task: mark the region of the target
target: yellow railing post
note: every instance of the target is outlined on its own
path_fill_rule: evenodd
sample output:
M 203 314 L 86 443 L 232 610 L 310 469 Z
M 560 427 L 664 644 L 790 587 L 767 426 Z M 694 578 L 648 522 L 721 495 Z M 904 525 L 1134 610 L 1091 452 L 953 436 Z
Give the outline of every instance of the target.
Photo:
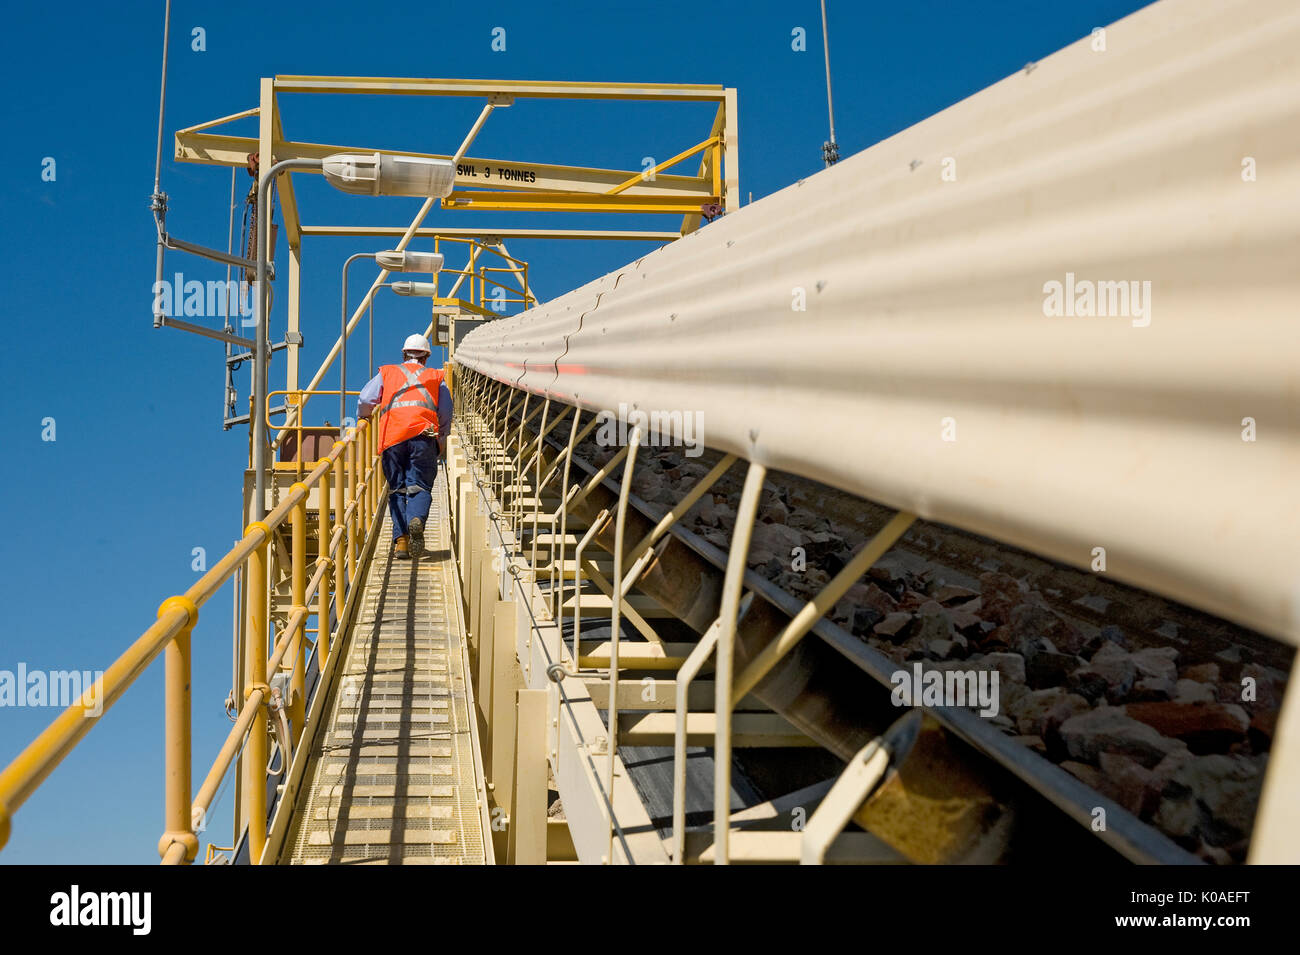
M 373 481 L 375 492 L 372 509 L 377 515 L 376 519 L 382 527 L 383 516 L 378 513 L 384 489 L 385 483 L 379 456 L 378 418 L 376 414 L 370 418 L 372 428 L 370 460 L 374 475 Z
M 375 519 L 375 503 L 377 499 L 377 474 L 374 468 L 374 434 L 373 419 L 367 419 L 366 424 L 366 439 L 361 451 L 364 459 L 363 469 L 366 485 L 366 504 L 368 533 L 373 530 Z
M 364 464 L 366 435 L 363 426 L 359 426 L 358 431 L 353 438 L 354 456 L 353 464 L 356 474 L 356 481 L 354 493 L 356 500 L 356 524 L 358 535 L 358 552 L 368 532 L 368 518 L 366 505 L 369 489 Z
M 267 697 L 268 629 L 267 607 L 268 591 L 267 557 L 272 531 L 266 523 L 257 520 L 247 527 L 246 535 L 259 528 L 263 533 L 263 540 L 249 557 L 246 594 L 247 612 L 245 671 L 245 699 L 258 687 Z M 266 722 L 260 715 L 251 724 L 244 757 L 245 770 L 244 791 L 247 807 L 249 858 L 251 864 L 259 864 L 266 838 L 268 741 Z
M 336 582 L 335 588 L 338 596 L 336 606 L 341 615 L 347 589 L 351 581 L 346 559 L 346 525 L 344 521 L 346 482 L 344 454 L 340 451 L 334 462 L 334 526 L 343 528 L 344 538 L 341 542 L 337 558 L 334 566 Z M 334 447 L 338 449 L 343 442 L 335 442 Z
M 168 643 L 165 652 L 165 830 L 158 844 L 159 855 L 165 859 L 170 855 L 188 864 L 197 856 L 198 844 L 191 815 L 191 634 L 199 613 L 195 602 L 184 596 L 173 596 L 164 601 L 157 610 L 159 619 L 178 606 L 188 613 L 188 622 Z M 183 853 L 172 851 L 174 845 L 183 848 Z
M 345 506 L 351 508 L 351 513 L 346 522 L 346 547 L 349 589 L 355 584 L 357 548 L 356 543 L 359 505 L 355 505 L 357 493 L 357 481 L 356 428 L 350 428 L 348 433 L 349 439 L 346 450 L 346 469 L 347 490 Z
M 332 583 L 333 557 L 329 550 L 331 534 L 330 517 L 330 471 L 327 467 L 320 476 L 318 498 L 318 559 L 326 563 L 317 597 L 317 644 L 318 666 L 323 669 L 329 657 L 331 629 L 330 622 L 330 595 Z
M 305 652 L 306 590 L 306 531 L 308 487 L 301 483 L 294 483 L 290 493 L 301 490 L 302 498 L 294 507 L 291 516 L 291 599 L 290 616 L 298 615 L 289 652 L 292 670 L 289 713 L 295 745 L 301 735 L 304 726 L 305 706 L 305 672 L 306 656 Z
M 369 479 L 366 469 L 366 454 L 368 446 L 368 425 L 363 419 L 358 424 L 358 431 L 354 439 L 355 451 L 355 465 L 357 476 L 356 492 L 357 496 L 358 533 L 358 550 L 360 551 L 369 529 L 368 502 L 370 492 Z
M 359 451 L 363 459 L 362 472 L 365 476 L 366 494 L 367 534 L 373 531 L 375 522 L 375 505 L 377 486 L 376 473 L 373 467 L 374 459 L 374 436 L 373 419 L 369 419 L 365 422 L 366 428 L 365 441 Z
M 376 520 L 375 514 L 378 497 L 378 475 L 374 466 L 375 462 L 374 450 L 375 446 L 375 430 L 373 424 L 373 417 L 367 421 L 367 427 L 365 447 L 365 467 L 367 494 L 366 509 L 373 529 L 373 524 Z

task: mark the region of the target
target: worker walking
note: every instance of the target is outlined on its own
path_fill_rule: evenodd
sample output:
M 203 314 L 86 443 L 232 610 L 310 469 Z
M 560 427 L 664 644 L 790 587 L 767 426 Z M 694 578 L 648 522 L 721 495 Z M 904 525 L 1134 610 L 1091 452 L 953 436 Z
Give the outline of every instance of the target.
M 379 427 L 379 447 L 382 469 L 389 488 L 389 506 L 393 528 L 395 556 L 399 559 L 421 556 L 424 550 L 424 530 L 431 504 L 431 492 L 452 417 L 452 400 L 441 370 L 427 369 L 425 364 L 430 354 L 430 342 L 422 335 L 411 335 L 403 342 L 403 364 L 381 366 L 379 373 L 366 384 L 358 397 L 358 418 L 369 417 L 377 407 L 383 411 Z

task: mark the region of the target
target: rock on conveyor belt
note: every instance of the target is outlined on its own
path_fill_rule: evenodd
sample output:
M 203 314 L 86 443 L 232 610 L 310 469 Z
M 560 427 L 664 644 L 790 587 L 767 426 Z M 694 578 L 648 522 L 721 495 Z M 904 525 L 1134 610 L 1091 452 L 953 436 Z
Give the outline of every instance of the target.
M 1211 863 L 1244 861 L 1293 650 L 1260 635 L 1161 598 L 941 525 L 919 521 L 833 608 L 830 619 L 908 669 L 998 670 L 1000 698 L 993 724 Z M 831 579 L 892 512 L 794 475 L 772 473 L 765 484 L 748 560 L 749 566 L 795 597 L 808 600 Z M 676 449 L 650 447 L 639 452 L 632 493 L 665 512 L 718 461 L 714 453 L 689 458 Z M 728 549 L 744 473 L 737 465 L 686 515 L 685 526 L 721 549 Z M 617 450 L 587 442 L 577 452 L 599 467 Z M 801 547 L 807 564 L 798 570 L 792 552 Z

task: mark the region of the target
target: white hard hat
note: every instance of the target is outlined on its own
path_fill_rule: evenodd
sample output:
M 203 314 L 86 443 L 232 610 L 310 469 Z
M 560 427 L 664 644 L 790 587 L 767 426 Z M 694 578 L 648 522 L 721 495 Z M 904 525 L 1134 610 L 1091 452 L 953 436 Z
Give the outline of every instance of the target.
M 408 352 L 421 352 L 427 354 L 431 352 L 430 344 L 425 336 L 418 334 L 414 334 L 407 337 L 404 343 L 402 350 L 404 354 Z

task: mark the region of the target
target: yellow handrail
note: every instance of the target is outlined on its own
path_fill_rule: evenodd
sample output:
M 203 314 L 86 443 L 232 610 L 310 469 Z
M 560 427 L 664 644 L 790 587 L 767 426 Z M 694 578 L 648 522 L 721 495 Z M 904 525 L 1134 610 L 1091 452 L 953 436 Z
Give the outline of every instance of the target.
M 251 522 L 240 541 L 182 595 L 169 597 L 160 605 L 156 620 L 75 703 L 67 708 L 0 773 L 0 848 L 8 841 L 12 815 L 165 648 L 165 830 L 158 846 L 165 864 L 192 863 L 199 849 L 195 825 L 201 823 L 228 769 L 248 736 L 247 771 L 247 787 L 250 860 L 258 863 L 266 838 L 265 773 L 267 741 L 266 721 L 256 718 L 269 695 L 269 683 L 291 655 L 296 672 L 291 693 L 300 693 L 305 651 L 304 629 L 312 596 L 318 597 L 318 651 L 323 665 L 329 653 L 329 597 L 332 573 L 341 553 L 347 553 L 346 571 L 339 574 L 333 591 L 341 609 L 356 582 L 356 558 L 383 498 L 375 422 L 364 420 L 346 434 L 262 521 Z M 249 566 L 245 591 L 250 627 L 246 649 L 246 697 L 233 728 L 191 804 L 190 637 L 201 607 L 245 563 Z M 266 553 L 273 534 L 287 520 L 292 521 L 291 549 L 292 609 L 268 661 L 266 649 L 269 626 L 265 609 L 271 586 Z M 306 506 L 311 488 L 318 485 L 319 555 L 311 582 L 304 582 L 306 555 Z M 330 515 L 331 470 L 335 475 L 334 518 Z
M 464 269 L 443 268 L 434 276 L 435 288 L 441 276 L 457 275 L 470 280 L 469 304 L 476 305 L 481 309 L 487 309 L 486 285 L 491 284 L 516 294 L 520 298 L 506 298 L 498 301 L 526 304 L 536 303 L 536 298 L 530 292 L 528 282 L 528 263 L 512 256 L 493 245 L 486 244 L 471 238 L 438 235 L 434 239 L 434 252 L 440 252 L 442 242 L 453 242 L 469 246 L 469 258 Z M 490 272 L 506 272 L 521 277 L 521 287 L 507 285 L 486 276 Z M 479 264 L 480 252 L 487 252 L 510 264 L 510 267 L 491 267 Z
M 303 411 L 310 398 L 317 395 L 339 395 L 339 389 L 287 389 L 269 392 L 264 416 L 268 430 L 278 427 L 271 420 L 272 415 L 284 414 L 288 415 L 293 409 L 297 412 L 292 422 L 287 422 L 278 428 L 282 437 L 285 432 L 293 432 L 297 442 L 295 469 L 300 476 L 303 472 L 304 460 L 304 431 L 337 428 L 332 425 L 315 426 L 303 424 Z M 282 407 L 274 407 L 274 399 L 281 396 L 285 397 Z M 359 396 L 360 390 L 348 390 L 344 394 Z M 273 470 L 281 469 L 274 460 L 271 465 Z M 252 450 L 250 445 L 250 468 L 252 465 Z

